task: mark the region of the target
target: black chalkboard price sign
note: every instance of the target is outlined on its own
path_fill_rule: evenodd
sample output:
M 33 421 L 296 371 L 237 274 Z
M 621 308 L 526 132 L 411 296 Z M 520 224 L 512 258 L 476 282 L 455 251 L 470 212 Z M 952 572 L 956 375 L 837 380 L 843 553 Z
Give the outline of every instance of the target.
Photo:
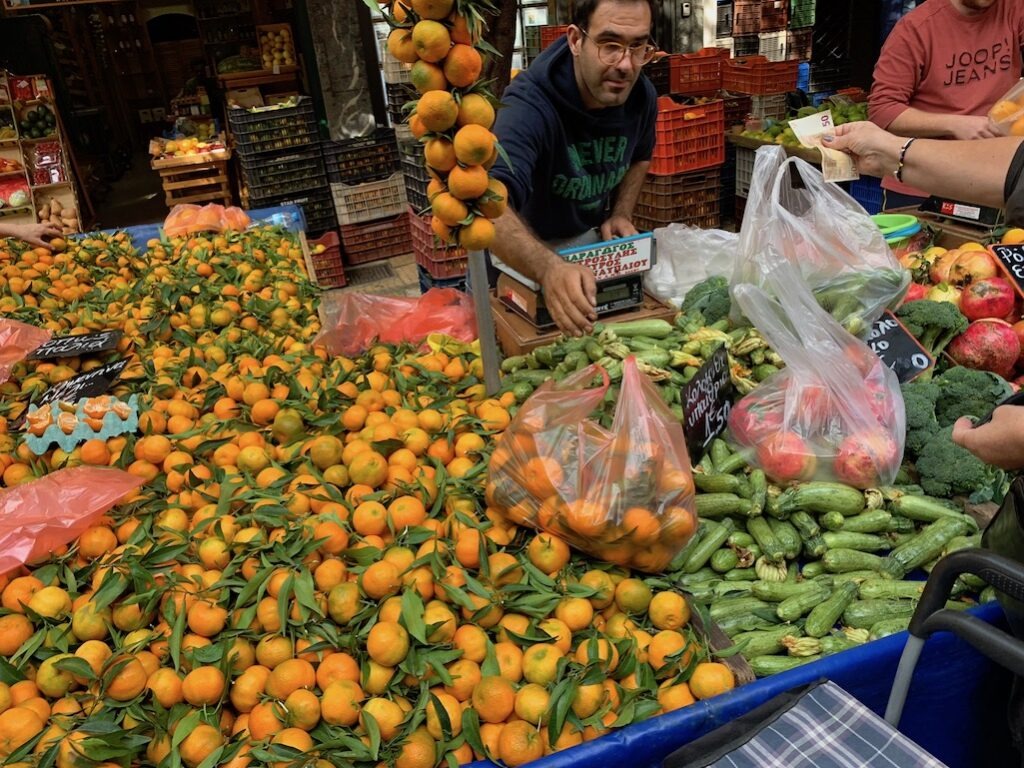
M 89 354 L 93 354 L 114 349 L 124 334 L 119 330 L 108 330 L 99 332 L 77 335 L 69 335 L 52 338 L 34 351 L 27 359 L 32 360 L 40 360 L 73 357 Z
M 895 372 L 901 384 L 912 380 L 934 365 L 934 360 L 899 320 L 888 310 L 872 326 L 867 342 L 872 351 L 889 367 Z
M 1024 245 L 1004 245 L 999 244 L 991 246 L 991 250 L 1010 277 L 1012 283 L 1020 295 L 1024 296 Z
M 732 387 L 727 350 L 721 346 L 700 369 L 684 390 L 684 430 L 691 461 L 694 465 L 701 459 L 713 440 L 725 431 L 732 406 Z
M 42 405 L 54 402 L 66 402 L 77 403 L 80 398 L 97 396 L 106 393 L 128 363 L 128 359 L 121 359 L 107 364 L 58 383 L 43 393 L 38 404 Z

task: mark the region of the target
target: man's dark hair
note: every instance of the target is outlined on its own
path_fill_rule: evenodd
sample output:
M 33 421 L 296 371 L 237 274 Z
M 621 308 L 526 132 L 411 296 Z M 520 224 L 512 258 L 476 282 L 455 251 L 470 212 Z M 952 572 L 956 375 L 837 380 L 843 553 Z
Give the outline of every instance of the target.
M 588 30 L 590 22 L 594 13 L 603 0 L 580 0 L 574 3 L 572 21 L 573 24 L 584 30 Z M 651 16 L 652 34 L 657 16 L 657 9 L 658 3 L 654 0 L 635 0 L 635 2 L 646 2 L 649 7 Z

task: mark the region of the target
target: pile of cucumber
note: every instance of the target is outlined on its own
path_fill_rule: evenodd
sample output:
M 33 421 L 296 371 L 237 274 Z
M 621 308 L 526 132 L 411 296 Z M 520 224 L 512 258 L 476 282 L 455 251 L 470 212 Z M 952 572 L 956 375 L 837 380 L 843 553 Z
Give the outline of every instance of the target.
M 771 485 L 760 470 L 752 470 L 719 439 L 695 469 L 696 503 L 701 520 L 696 536 L 675 559 L 666 576 L 708 608 L 711 618 L 730 636 L 758 676 L 767 676 L 907 628 L 924 585 L 918 577 L 947 552 L 981 544 L 977 522 L 946 501 L 927 497 L 916 486 L 898 486 L 864 491 L 834 482 L 808 482 L 784 489 Z M 995 596 L 982 582 L 966 577 L 959 582 L 948 607 L 962 609 Z

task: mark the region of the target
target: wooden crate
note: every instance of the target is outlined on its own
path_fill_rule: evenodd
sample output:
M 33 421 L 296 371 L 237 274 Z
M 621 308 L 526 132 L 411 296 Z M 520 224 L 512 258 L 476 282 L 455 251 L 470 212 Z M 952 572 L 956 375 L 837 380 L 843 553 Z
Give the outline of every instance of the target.
M 218 150 L 213 152 L 177 158 L 162 158 L 153 160 L 151 164 L 160 176 L 164 191 L 166 204 L 170 207 L 179 204 L 218 202 L 229 205 L 233 202 L 228 173 L 230 150 Z
M 541 332 L 527 320 L 507 307 L 492 293 L 490 299 L 492 313 L 497 339 L 505 355 L 512 356 L 525 354 L 537 348 L 554 342 L 563 334 L 556 328 Z M 663 319 L 671 322 L 677 313 L 674 309 L 645 293 L 644 302 L 640 307 L 611 314 L 601 317 L 601 323 L 653 319 Z

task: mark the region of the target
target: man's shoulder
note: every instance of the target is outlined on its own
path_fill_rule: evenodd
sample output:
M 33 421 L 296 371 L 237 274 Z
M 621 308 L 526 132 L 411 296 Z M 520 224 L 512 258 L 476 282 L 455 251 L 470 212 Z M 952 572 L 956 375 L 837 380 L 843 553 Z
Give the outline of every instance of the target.
M 952 8 L 947 0 L 928 0 L 904 15 L 896 24 L 893 31 L 919 30 L 937 22 L 955 22 L 962 17 Z

